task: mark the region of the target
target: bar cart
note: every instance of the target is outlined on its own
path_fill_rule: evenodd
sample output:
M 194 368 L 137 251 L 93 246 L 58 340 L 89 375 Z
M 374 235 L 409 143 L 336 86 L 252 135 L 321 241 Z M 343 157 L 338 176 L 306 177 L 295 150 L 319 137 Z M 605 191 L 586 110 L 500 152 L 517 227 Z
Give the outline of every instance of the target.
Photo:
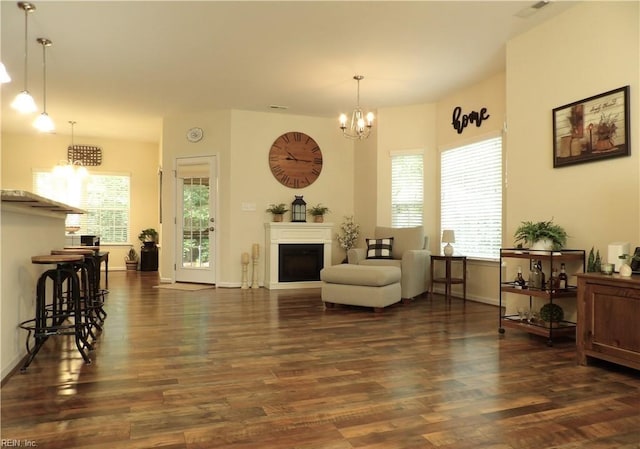
M 533 308 L 534 298 L 541 298 L 549 304 L 553 304 L 555 300 L 562 298 L 577 298 L 577 286 L 567 283 L 566 287 L 561 289 L 551 285 L 543 285 L 539 288 L 529 285 L 521 286 L 512 279 L 508 280 L 503 279 L 503 272 L 501 268 L 500 273 L 499 329 L 499 334 L 505 334 L 505 328 L 517 329 L 547 338 L 547 346 L 553 346 L 553 337 L 566 336 L 575 336 L 576 328 L 576 323 L 565 319 L 555 322 L 548 322 L 530 317 L 524 317 L 519 314 L 506 314 L 506 302 L 504 297 L 505 293 L 529 296 L 529 309 Z M 548 270 L 549 275 L 563 263 L 572 266 L 572 273 L 583 272 L 585 268 L 585 250 L 579 250 L 563 249 L 559 251 L 535 250 L 516 248 L 500 248 L 500 267 L 503 267 L 503 259 L 521 259 L 527 263 L 530 269 L 536 261 L 540 261 Z M 575 277 L 573 273 L 568 279 L 575 281 Z

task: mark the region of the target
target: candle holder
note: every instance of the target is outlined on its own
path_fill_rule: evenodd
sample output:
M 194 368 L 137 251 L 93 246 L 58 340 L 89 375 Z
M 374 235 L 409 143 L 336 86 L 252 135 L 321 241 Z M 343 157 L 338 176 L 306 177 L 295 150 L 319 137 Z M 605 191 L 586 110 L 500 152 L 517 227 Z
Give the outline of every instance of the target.
M 259 256 L 259 244 L 253 244 L 252 251 L 253 268 L 252 271 L 252 279 L 251 288 L 255 289 L 259 288 L 258 281 L 257 271 Z
M 245 252 L 246 253 L 242 253 L 241 259 L 242 267 L 242 278 L 241 289 L 247 289 L 249 288 L 248 281 L 248 272 L 249 258 L 249 254 Z

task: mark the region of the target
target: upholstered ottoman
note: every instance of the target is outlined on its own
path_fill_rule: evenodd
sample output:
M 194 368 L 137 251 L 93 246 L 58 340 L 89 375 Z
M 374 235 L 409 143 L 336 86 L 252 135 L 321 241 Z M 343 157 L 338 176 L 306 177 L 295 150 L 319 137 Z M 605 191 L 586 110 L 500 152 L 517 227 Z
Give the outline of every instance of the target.
M 401 271 L 399 267 L 385 266 L 371 266 L 348 264 L 342 264 L 323 268 L 319 274 L 322 281 L 321 296 L 325 306 L 329 308 L 337 304 L 373 307 L 376 312 L 380 312 L 384 307 L 401 301 Z

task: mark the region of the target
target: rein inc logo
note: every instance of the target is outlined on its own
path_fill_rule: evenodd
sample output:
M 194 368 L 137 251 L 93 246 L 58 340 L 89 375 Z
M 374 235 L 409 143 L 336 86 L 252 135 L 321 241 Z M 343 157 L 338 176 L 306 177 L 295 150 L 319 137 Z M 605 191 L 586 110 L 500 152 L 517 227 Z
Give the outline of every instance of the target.
M 23 440 L 17 439 L 0 439 L 0 447 L 38 447 L 36 440 L 21 439 Z

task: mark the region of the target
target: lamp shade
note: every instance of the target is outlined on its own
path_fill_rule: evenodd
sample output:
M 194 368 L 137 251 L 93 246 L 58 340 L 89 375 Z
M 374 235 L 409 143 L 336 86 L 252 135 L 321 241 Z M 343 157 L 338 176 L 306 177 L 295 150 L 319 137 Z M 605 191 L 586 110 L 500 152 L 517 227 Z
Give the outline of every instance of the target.
M 0 62 L 0 84 L 11 82 L 11 78 L 8 73 L 6 69 L 6 68 L 2 62 Z
M 454 230 L 443 230 L 442 235 L 442 242 L 445 243 L 455 243 L 455 235 Z

